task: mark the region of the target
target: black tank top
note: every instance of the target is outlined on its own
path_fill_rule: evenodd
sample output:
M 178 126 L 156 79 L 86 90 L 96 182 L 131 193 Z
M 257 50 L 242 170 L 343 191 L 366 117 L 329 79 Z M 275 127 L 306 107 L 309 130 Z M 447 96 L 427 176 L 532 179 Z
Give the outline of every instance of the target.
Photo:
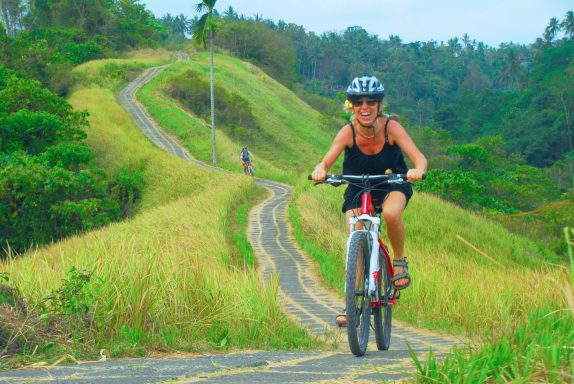
M 357 145 L 355 130 L 353 125 L 349 124 L 352 130 L 353 138 L 353 146 L 345 148 L 345 153 L 343 165 L 343 174 L 352 175 L 357 175 L 368 174 L 372 175 L 379 174 L 384 174 L 386 170 L 390 169 L 394 173 L 406 173 L 408 169 L 405 162 L 401 149 L 398 145 L 391 145 L 389 141 L 387 127 L 390 120 L 388 117 L 384 127 L 385 143 L 379 153 L 371 155 L 364 154 Z

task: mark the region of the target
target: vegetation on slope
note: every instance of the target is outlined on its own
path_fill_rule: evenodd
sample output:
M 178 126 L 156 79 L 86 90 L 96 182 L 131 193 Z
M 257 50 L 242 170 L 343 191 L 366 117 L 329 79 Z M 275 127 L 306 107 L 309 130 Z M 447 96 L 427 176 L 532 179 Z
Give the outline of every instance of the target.
M 95 86 L 77 90 L 70 99 L 72 106 L 90 111 L 89 143 L 100 157 L 101 165 L 111 171 L 121 166 L 133 167 L 143 175 L 144 188 L 137 214 L 131 220 L 68 239 L 1 264 L 2 275 L 29 301 L 29 313 L 43 313 L 39 323 L 23 314 L 20 320 L 26 326 L 40 326 L 44 320 L 49 321 L 45 339 L 14 333 L 14 340 L 30 339 L 21 347 L 29 354 L 38 345 L 38 352 L 72 352 L 76 358 L 85 357 L 104 347 L 113 355 L 141 353 L 148 350 L 179 350 L 196 351 L 220 348 L 290 348 L 314 345 L 304 331 L 285 317 L 277 300 L 275 283 L 262 287 L 248 254 L 234 251 L 244 240 L 234 238 L 228 231 L 233 226 L 241 228 L 245 219 L 236 218 L 235 210 L 259 194 L 253 179 L 227 172 L 209 172 L 155 148 L 135 127 L 127 113 L 118 104 L 111 89 Z

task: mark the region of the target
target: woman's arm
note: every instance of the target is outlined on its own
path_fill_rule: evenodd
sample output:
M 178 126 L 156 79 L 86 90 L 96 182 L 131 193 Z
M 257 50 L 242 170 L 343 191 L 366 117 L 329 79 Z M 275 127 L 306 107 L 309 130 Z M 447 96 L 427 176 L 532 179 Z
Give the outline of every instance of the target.
M 407 155 L 414 165 L 414 169 L 409 169 L 407 176 L 410 181 L 420 181 L 427 169 L 428 165 L 426 158 L 413 141 L 401 124 L 395 121 L 391 121 L 389 124 L 389 132 L 396 144 L 398 144 L 403 152 Z
M 330 148 L 320 163 L 316 165 L 312 173 L 312 179 L 315 181 L 321 181 L 325 179 L 327 173 L 335 162 L 344 149 L 349 145 L 349 139 L 353 140 L 352 139 L 351 131 L 348 125 L 340 129 L 336 136 Z

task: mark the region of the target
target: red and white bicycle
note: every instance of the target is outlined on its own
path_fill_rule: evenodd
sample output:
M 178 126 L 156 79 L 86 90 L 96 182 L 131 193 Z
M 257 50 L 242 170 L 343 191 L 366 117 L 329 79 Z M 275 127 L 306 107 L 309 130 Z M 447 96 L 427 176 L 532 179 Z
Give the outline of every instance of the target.
M 246 161 L 248 162 L 243 162 L 243 165 L 245 174 L 249 175 L 250 176 L 254 176 L 253 168 L 252 165 L 251 161 Z
M 392 316 L 392 306 L 396 304 L 398 291 L 393 287 L 392 280 L 394 275 L 392 259 L 387 248 L 381 239 L 381 225 L 382 207 L 374 205 L 371 192 L 386 185 L 408 183 L 406 174 L 364 175 L 339 175 L 333 174 L 326 177 L 325 181 L 314 183 L 319 184 L 325 183 L 335 186 L 339 186 L 343 184 L 352 184 L 361 188 L 360 198 L 361 202 L 359 214 L 350 218 L 350 232 L 347 244 L 345 294 L 347 322 L 347 333 L 350 349 L 354 355 L 361 356 L 365 354 L 367 347 L 371 322 L 371 314 L 373 314 L 373 326 L 378 350 L 388 350 L 390 344 Z

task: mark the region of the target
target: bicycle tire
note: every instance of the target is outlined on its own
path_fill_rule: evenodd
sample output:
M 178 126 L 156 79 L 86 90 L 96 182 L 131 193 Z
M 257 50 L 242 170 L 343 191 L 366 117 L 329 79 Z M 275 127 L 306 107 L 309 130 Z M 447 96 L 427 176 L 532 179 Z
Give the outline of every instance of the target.
M 392 305 L 388 304 L 382 304 L 377 308 L 373 308 L 373 317 L 376 343 L 378 350 L 388 350 L 390 346 L 391 333 L 392 329 Z M 389 297 L 393 288 L 389 269 L 381 248 L 379 251 L 379 264 L 381 268 L 378 285 L 379 289 L 379 295 L 383 300 Z
M 351 352 L 357 356 L 363 356 L 366 352 L 369 336 L 371 301 L 367 290 L 370 247 L 370 234 L 366 231 L 357 231 L 352 233 L 347 257 L 346 290 L 345 296 L 346 300 L 347 330 L 348 341 Z
M 253 171 L 252 166 L 248 166 L 248 170 L 247 168 L 248 174 L 250 176 L 254 176 L 254 175 Z

